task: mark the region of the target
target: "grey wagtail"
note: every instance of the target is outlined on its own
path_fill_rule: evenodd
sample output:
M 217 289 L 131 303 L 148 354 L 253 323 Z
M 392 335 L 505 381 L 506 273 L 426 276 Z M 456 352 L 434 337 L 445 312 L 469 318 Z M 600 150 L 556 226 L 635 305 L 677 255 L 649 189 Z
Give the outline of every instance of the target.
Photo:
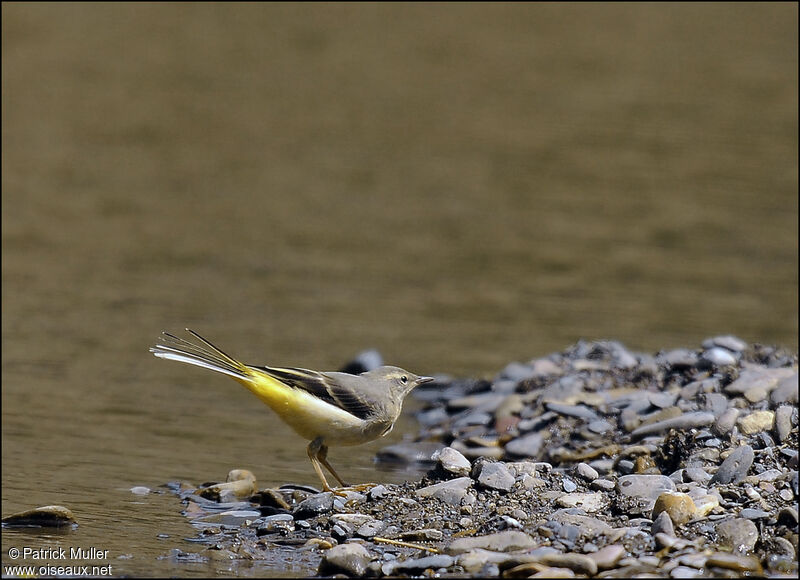
M 357 375 L 339 372 L 320 372 L 298 368 L 284 368 L 246 365 L 229 356 L 195 332 L 186 329 L 197 341 L 191 342 L 163 331 L 161 340 L 149 350 L 157 357 L 190 364 L 231 376 L 255 394 L 300 435 L 310 441 L 306 451 L 325 491 L 331 490 L 321 468 L 323 464 L 342 486 L 347 486 L 327 460 L 328 445 L 358 445 L 388 434 L 399 416 L 404 398 L 416 386 L 433 380 L 433 378 L 417 376 L 397 367 L 385 366 Z

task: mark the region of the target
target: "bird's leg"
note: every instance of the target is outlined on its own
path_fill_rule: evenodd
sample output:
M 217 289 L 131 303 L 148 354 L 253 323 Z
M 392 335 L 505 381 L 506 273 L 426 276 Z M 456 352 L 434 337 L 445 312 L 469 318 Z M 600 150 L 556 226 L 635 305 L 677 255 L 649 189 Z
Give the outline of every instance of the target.
M 340 485 L 344 487 L 348 487 L 348 485 L 342 480 L 334 469 L 331 465 L 327 460 L 328 447 L 320 440 L 319 450 L 317 452 L 317 458 L 329 471 L 333 475 Z
M 308 455 L 316 472 L 322 483 L 322 488 L 324 492 L 332 491 L 321 468 L 319 458 L 318 460 L 318 455 L 321 449 L 325 448 L 321 437 L 318 437 L 309 443 L 307 450 Z

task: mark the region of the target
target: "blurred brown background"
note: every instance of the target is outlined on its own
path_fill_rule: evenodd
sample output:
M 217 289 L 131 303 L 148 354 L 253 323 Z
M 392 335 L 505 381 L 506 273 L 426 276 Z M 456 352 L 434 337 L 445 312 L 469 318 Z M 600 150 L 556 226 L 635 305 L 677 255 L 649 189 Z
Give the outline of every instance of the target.
M 146 349 L 162 329 L 194 328 L 248 363 L 335 369 L 361 349 L 377 346 L 389 362 L 426 374 L 492 375 L 508 362 L 559 351 L 580 338 L 613 338 L 640 352 L 696 345 L 719 332 L 797 349 L 798 4 L 2 4 L 3 512 L 50 503 L 82 506 L 97 522 L 78 531 L 83 542 L 130 508 L 126 487 L 183 477 L 197 481 L 222 478 L 230 467 L 250 467 L 266 484 L 315 481 L 303 448 L 251 395 L 223 378 L 155 360 Z M 330 457 L 342 472 L 369 474 L 371 456 L 386 441 L 350 454 L 333 450 Z M 160 545 L 139 550 L 129 573 L 147 573 Z M 159 510 L 141 522 L 148 538 Z

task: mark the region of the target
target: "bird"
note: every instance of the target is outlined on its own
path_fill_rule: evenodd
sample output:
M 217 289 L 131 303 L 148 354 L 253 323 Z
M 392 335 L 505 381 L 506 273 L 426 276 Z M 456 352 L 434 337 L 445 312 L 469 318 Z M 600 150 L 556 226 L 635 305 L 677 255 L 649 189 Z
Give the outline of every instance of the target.
M 343 372 L 322 372 L 300 368 L 288 368 L 247 365 L 228 355 L 199 334 L 187 328 L 194 341 L 187 340 L 164 331 L 149 351 L 158 358 L 186 363 L 230 376 L 251 391 L 298 434 L 309 441 L 307 454 L 322 484 L 323 491 L 332 491 L 322 469 L 323 465 L 344 488 L 349 487 L 327 460 L 328 445 L 341 446 L 359 445 L 389 434 L 400 414 L 405 397 L 417 386 L 433 381 L 433 377 L 419 376 L 395 366 L 382 366 L 357 375 Z

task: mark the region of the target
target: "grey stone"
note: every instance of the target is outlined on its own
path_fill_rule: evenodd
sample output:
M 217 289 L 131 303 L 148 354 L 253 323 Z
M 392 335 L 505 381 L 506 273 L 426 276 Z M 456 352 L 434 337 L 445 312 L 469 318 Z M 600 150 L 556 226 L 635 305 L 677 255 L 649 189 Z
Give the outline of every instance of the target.
M 322 576 L 329 576 L 335 574 L 342 573 L 352 577 L 360 577 L 364 576 L 371 558 L 366 548 L 360 544 L 356 543 L 344 543 L 329 549 L 324 553 L 320 563 L 318 573 Z
M 780 442 L 784 442 L 788 438 L 793 426 L 793 413 L 796 417 L 796 407 L 788 405 L 782 405 L 776 410 L 775 419 L 775 428 L 776 434 Z
M 432 459 L 437 462 L 445 471 L 461 476 L 465 476 L 469 474 L 472 466 L 469 460 L 461 453 L 457 450 L 451 447 L 446 447 L 437 451 L 432 455 Z
M 541 451 L 544 443 L 543 436 L 538 433 L 532 433 L 521 437 L 517 438 L 507 443 L 505 447 L 506 454 L 516 457 L 528 457 L 535 458 L 539 457 Z
M 613 544 L 604 547 L 596 552 L 587 555 L 597 564 L 598 570 L 606 570 L 615 568 L 620 559 L 626 554 L 625 548 L 619 544 Z
M 555 412 L 563 416 L 567 416 L 585 419 L 589 421 L 599 420 L 598 415 L 592 410 L 584 405 L 579 404 L 575 405 L 571 405 L 555 402 L 546 403 L 546 408 L 550 411 Z
M 612 535 L 616 533 L 615 529 L 608 524 L 602 521 L 597 518 L 576 513 L 574 509 L 566 508 L 553 512 L 550 516 L 550 521 L 555 522 L 561 525 L 570 525 L 577 526 L 583 538 L 594 539 L 598 536 L 603 535 Z
M 510 362 L 500 373 L 500 378 L 504 378 L 516 381 L 517 382 L 531 378 L 535 376 L 534 368 L 529 365 L 517 362 Z
M 740 410 L 732 407 L 722 413 L 717 419 L 712 428 L 715 433 L 719 435 L 726 435 L 732 431 L 740 414 Z
M 654 535 L 660 533 L 675 537 L 674 525 L 669 515 L 666 511 L 662 511 L 654 520 L 652 525 L 651 532 Z
M 334 494 L 330 492 L 327 492 L 314 495 L 299 503 L 294 509 L 292 513 L 296 519 L 307 519 L 331 511 L 334 503 Z
M 565 478 L 562 482 L 562 487 L 565 491 L 569 493 L 574 492 L 577 488 L 577 484 L 571 480 L 567 478 Z
M 478 548 L 498 552 L 505 552 L 515 550 L 523 550 L 531 548 L 537 545 L 536 541 L 529 535 L 517 530 L 507 530 L 483 536 L 458 538 L 452 541 L 446 549 L 447 553 L 454 555 L 464 553 Z
M 750 508 L 745 508 L 740 511 L 739 516 L 746 519 L 751 520 L 765 519 L 770 517 L 770 513 L 763 510 L 756 509 Z
M 683 430 L 687 430 L 691 428 L 702 427 L 712 424 L 715 418 L 713 414 L 708 412 L 689 412 L 679 416 L 636 428 L 631 434 L 632 439 L 643 437 L 647 435 L 663 433 L 671 429 Z
M 733 352 L 743 352 L 747 347 L 747 343 L 738 337 L 731 335 L 725 335 L 711 338 L 704 340 L 702 344 L 703 348 L 709 349 L 715 346 L 721 347 Z
M 575 473 L 580 477 L 585 480 L 590 482 L 598 478 L 599 476 L 598 472 L 592 467 L 585 463 L 579 463 L 575 469 Z
M 736 395 L 742 395 L 754 387 L 761 387 L 768 392 L 771 392 L 778 387 L 779 382 L 788 377 L 797 375 L 796 371 L 786 368 L 776 368 L 754 367 L 743 370 L 740 374 L 739 377 L 724 388 L 725 393 Z
M 418 575 L 429 569 L 437 570 L 443 568 L 450 568 L 454 563 L 456 559 L 452 556 L 444 554 L 437 554 L 420 558 L 413 558 L 401 561 L 393 560 L 384 563 L 381 569 L 384 575 L 389 576 L 393 576 L 399 573 Z
M 674 483 L 669 477 L 661 475 L 626 475 L 620 477 L 617 482 L 617 486 L 621 494 L 625 496 L 632 497 L 643 498 L 648 500 L 649 505 L 648 509 L 651 509 L 659 495 L 665 491 L 675 491 L 676 488 Z
M 702 353 L 702 358 L 712 363 L 717 366 L 728 366 L 736 364 L 737 360 L 738 360 L 736 356 L 728 350 L 720 347 L 714 347 Z
M 754 453 L 752 447 L 745 445 L 737 448 L 725 459 L 710 481 L 711 484 L 720 483 L 718 484 L 736 483 L 742 480 L 746 477 L 754 459 Z
M 459 506 L 467 491 L 472 484 L 472 480 L 468 477 L 463 477 L 439 483 L 416 490 L 415 494 L 420 498 L 433 497 L 452 505 Z
M 592 421 L 586 426 L 590 431 L 599 434 L 604 434 L 609 432 L 613 430 L 613 425 L 609 421 L 602 419 L 598 420 Z
M 444 447 L 443 443 L 422 441 L 415 443 L 408 442 L 387 446 L 380 450 L 376 455 L 376 460 L 384 462 L 392 463 L 411 464 L 416 463 L 422 465 L 428 465 L 432 467 L 435 464 L 431 457 L 434 452 Z
M 743 554 L 751 552 L 754 548 L 759 536 L 758 530 L 755 524 L 749 519 L 735 518 L 736 519 L 722 521 L 716 525 L 716 530 L 718 537 L 718 541 L 721 546 L 733 549 L 734 553 Z
M 473 468 L 472 475 L 482 487 L 496 490 L 506 492 L 511 490 L 515 482 L 515 478 L 504 463 L 478 460 Z
M 565 508 L 579 508 L 585 512 L 590 513 L 595 513 L 605 508 L 609 502 L 605 493 L 595 492 L 597 493 L 568 493 L 560 497 L 556 500 L 556 504 Z
M 773 405 L 784 403 L 789 403 L 794 405 L 798 405 L 798 374 L 796 371 L 795 373 L 779 381 L 777 386 L 770 395 L 770 399 Z

